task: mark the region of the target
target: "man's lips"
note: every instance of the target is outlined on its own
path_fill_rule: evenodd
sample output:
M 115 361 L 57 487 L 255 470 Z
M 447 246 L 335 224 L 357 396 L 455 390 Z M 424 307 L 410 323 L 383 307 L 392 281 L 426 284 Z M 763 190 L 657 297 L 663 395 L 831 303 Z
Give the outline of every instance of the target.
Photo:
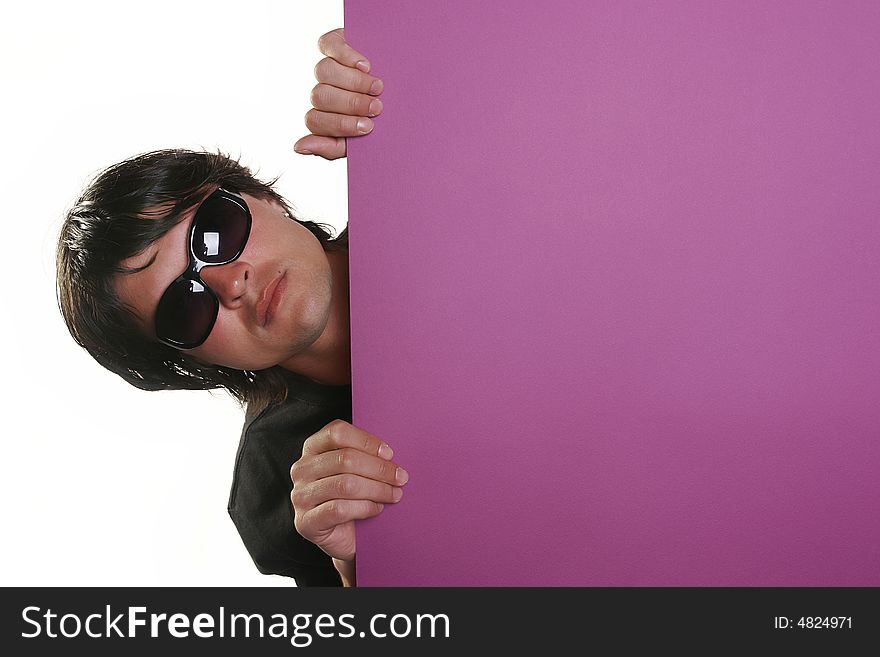
M 265 327 L 271 320 L 282 298 L 284 290 L 286 287 L 286 271 L 270 282 L 259 299 L 257 306 L 257 319 L 261 326 Z

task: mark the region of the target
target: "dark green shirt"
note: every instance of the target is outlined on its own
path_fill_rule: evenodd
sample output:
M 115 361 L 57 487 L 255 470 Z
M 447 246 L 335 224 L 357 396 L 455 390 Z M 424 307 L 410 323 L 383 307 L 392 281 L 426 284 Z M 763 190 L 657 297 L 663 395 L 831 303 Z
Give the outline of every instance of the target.
M 295 373 L 288 373 L 288 398 L 283 402 L 271 405 L 258 414 L 247 413 L 236 458 L 228 511 L 247 549 L 260 573 L 281 575 L 294 578 L 298 586 L 341 586 L 341 580 L 328 555 L 298 534 L 294 526 L 294 515 L 289 496 L 292 489 L 289 473 L 291 465 L 300 458 L 304 440 L 334 419 L 352 422 L 351 385 L 333 386 L 319 384 Z

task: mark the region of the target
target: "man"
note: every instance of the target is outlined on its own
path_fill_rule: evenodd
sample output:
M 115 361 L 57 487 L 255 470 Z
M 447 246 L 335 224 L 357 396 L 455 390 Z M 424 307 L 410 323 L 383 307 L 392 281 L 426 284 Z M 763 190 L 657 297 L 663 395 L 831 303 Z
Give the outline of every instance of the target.
M 385 504 L 399 502 L 408 474 L 393 461 L 391 448 L 378 438 L 351 425 L 347 229 L 335 239 L 319 224 L 294 218 L 284 199 L 236 162 L 221 154 L 168 150 L 140 155 L 108 168 L 91 183 L 65 219 L 57 251 L 58 302 L 72 337 L 106 368 L 143 390 L 224 388 L 247 406 L 247 416 L 237 457 L 229 511 L 260 572 L 293 576 L 300 585 L 356 584 L 354 520 L 378 515 Z M 382 82 L 369 74 L 369 62 L 347 44 L 340 28 L 322 36 L 318 47 L 326 57 L 316 67 L 317 84 L 305 123 L 312 133 L 297 142 L 295 150 L 331 159 L 345 156 L 345 138 L 368 133 L 381 107 Z

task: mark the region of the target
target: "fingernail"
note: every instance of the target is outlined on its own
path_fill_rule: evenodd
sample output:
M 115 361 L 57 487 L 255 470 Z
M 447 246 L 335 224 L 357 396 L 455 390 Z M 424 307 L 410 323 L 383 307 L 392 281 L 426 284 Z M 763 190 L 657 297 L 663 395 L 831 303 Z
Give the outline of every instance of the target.
M 393 457 L 393 451 L 391 447 L 384 443 L 380 447 L 378 453 L 380 457 L 384 459 L 389 460 Z
M 376 116 L 381 112 L 383 108 L 383 104 L 381 100 L 377 99 L 373 99 L 369 105 L 368 114 L 371 116 Z
M 310 151 L 305 149 L 299 149 L 295 148 L 294 151 L 300 154 L 309 155 L 314 154 Z
M 360 118 L 362 119 L 358 119 L 357 124 L 358 131 L 362 133 L 362 134 L 366 134 L 370 132 L 372 128 L 372 122 L 368 119 Z
M 364 72 L 369 72 L 370 68 L 370 66 L 369 62 L 363 60 L 359 60 L 356 64 L 356 67 Z
M 397 502 L 402 498 L 403 494 L 403 493 L 402 489 L 398 488 L 394 488 L 393 491 L 393 498 L 395 502 Z
M 407 471 L 401 467 L 398 467 L 396 471 L 395 478 L 397 482 L 401 485 L 405 484 L 408 480 L 409 476 Z
M 378 79 L 372 83 L 370 91 L 371 93 L 376 94 L 383 92 L 384 86 L 382 80 Z
M 378 508 L 380 512 L 384 509 L 384 504 L 380 503 L 377 503 Z

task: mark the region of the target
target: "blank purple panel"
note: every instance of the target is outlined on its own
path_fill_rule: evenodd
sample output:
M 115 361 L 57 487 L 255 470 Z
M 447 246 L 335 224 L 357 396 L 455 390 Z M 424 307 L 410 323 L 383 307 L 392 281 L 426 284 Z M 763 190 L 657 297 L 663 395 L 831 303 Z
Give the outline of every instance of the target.
M 880 3 L 874 1 L 600 2 L 346 1 L 346 36 L 385 82 L 385 108 L 372 135 L 348 141 L 354 423 L 388 441 L 411 476 L 402 501 L 358 527 L 358 580 L 365 586 L 880 586 Z

